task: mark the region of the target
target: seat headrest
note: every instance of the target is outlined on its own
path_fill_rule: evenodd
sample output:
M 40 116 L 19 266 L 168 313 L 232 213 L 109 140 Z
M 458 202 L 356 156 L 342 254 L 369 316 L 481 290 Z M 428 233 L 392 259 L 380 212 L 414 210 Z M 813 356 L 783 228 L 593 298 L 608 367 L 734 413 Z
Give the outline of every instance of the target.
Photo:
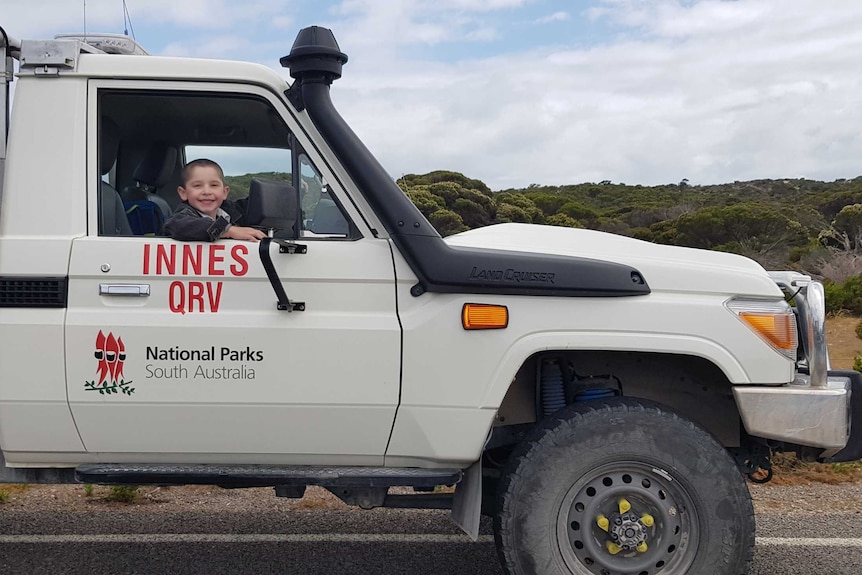
M 295 188 L 288 183 L 254 178 L 250 183 L 245 225 L 278 230 L 287 230 L 290 237 L 295 237 L 295 226 L 297 219 L 297 212 L 298 200 Z
M 162 141 L 156 141 L 151 144 L 144 157 L 138 165 L 133 174 L 133 179 L 138 182 L 154 188 L 158 188 L 163 186 L 168 183 L 176 167 L 177 149 Z
M 109 117 L 103 116 L 100 123 L 99 154 L 99 163 L 100 175 L 105 175 L 110 171 L 116 161 L 119 145 L 119 129 L 116 123 Z

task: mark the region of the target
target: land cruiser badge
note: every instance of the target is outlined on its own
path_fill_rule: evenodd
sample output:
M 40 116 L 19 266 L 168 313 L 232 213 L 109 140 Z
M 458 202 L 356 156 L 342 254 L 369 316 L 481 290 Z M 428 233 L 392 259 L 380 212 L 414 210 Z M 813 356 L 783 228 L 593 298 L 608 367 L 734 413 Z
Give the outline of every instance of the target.
M 126 356 L 125 347 L 121 338 L 116 338 L 111 331 L 106 337 L 100 329 L 96 338 L 94 355 L 97 362 L 97 372 L 94 381 L 85 381 L 85 390 L 98 392 L 103 395 L 117 394 L 118 391 L 128 395 L 134 394 L 135 388 L 129 386 L 133 381 L 125 381 L 123 377 L 123 367 Z

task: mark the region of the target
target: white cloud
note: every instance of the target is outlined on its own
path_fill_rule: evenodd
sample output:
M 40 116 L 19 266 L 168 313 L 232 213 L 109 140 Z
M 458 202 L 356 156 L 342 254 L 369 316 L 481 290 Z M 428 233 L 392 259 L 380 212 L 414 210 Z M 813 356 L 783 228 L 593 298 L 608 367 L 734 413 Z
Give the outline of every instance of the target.
M 514 9 L 523 5 L 526 0 L 344 0 L 330 11 L 337 19 L 331 25 L 337 29 L 340 44 L 372 49 L 377 53 L 397 51 L 399 47 L 410 45 L 434 46 L 442 43 L 466 40 L 475 41 L 487 41 L 499 38 L 498 31 L 483 20 L 483 15 L 489 12 Z
M 272 25 L 277 28 L 285 30 L 293 31 L 296 26 L 295 22 L 293 18 L 288 16 L 281 16 L 275 17 L 272 21 Z
M 229 29 L 236 33 L 250 23 L 257 21 L 271 21 L 276 18 L 280 18 L 289 11 L 293 3 L 288 0 L 244 0 L 240 2 L 232 0 L 149 0 L 134 14 L 135 20 L 142 19 L 148 22 L 167 23 L 184 26 L 193 29 Z
M 630 183 L 656 184 L 688 179 L 695 184 L 759 178 L 804 176 L 828 179 L 858 175 L 862 166 L 862 107 L 856 105 L 862 84 L 857 55 L 862 51 L 862 7 L 838 11 L 813 0 L 792 0 L 776 5 L 765 0 L 744 0 L 732 3 L 707 1 L 688 6 L 672 1 L 607 2 L 600 17 L 623 21 L 635 28 L 603 46 L 555 51 L 540 48 L 521 54 L 449 64 L 404 61 L 395 54 L 368 63 L 353 58 L 341 86 L 334 86 L 334 96 L 347 117 L 394 174 L 454 168 L 499 188 L 536 182 L 557 184 L 608 179 Z M 342 48 L 350 53 L 352 44 L 342 41 Z
M 862 174 L 862 108 L 858 104 L 862 78 L 857 55 L 862 53 L 862 4 L 836 0 L 735 0 L 599 0 L 586 16 L 611 30 L 600 45 L 567 47 L 555 36 L 556 47 L 536 45 L 519 52 L 510 47 L 498 18 L 525 5 L 526 0 L 344 0 L 320 24 L 332 27 L 350 60 L 332 94 L 340 110 L 392 174 L 454 168 L 498 188 L 536 183 L 558 184 L 605 180 L 650 184 L 689 180 L 694 184 L 772 177 L 842 178 Z M 175 7 L 176 0 L 151 0 L 145 8 L 131 10 L 139 35 L 145 21 L 193 22 L 190 29 L 162 52 L 215 57 L 246 57 L 272 65 L 290 49 L 291 37 L 260 38 L 239 33 L 246 24 L 287 25 L 299 14 L 286 8 L 301 0 L 253 0 L 242 4 L 224 0 L 198 0 Z M 17 38 L 70 30 L 69 22 L 80 22 L 79 8 L 66 0 L 45 0 L 40 10 L 11 9 L 0 23 Z M 122 26 L 122 14 L 111 0 L 87 0 L 91 29 Z M 490 40 L 506 46 L 506 56 L 477 58 L 468 38 Z M 458 62 L 420 60 L 416 47 L 431 47 L 432 56 L 445 44 L 448 56 L 456 49 L 464 50 Z M 207 18 L 226 28 L 213 31 L 201 28 Z M 577 26 L 583 16 L 573 15 L 560 26 Z
M 35 2 L 26 3 L 22 0 L 12 0 L 9 6 L 4 6 L 2 20 L 0 24 L 11 35 L 17 38 L 37 38 L 52 37 L 55 33 L 66 32 L 81 32 L 84 28 L 84 13 L 82 3 L 65 0 L 38 0 L 38 9 Z M 88 31 L 110 28 L 112 32 L 121 32 L 123 28 L 123 14 L 114 2 L 91 0 L 87 8 L 87 27 Z
M 179 42 L 168 44 L 160 53 L 160 55 L 173 56 L 203 58 L 232 58 L 238 51 L 247 47 L 249 43 L 247 39 L 240 37 L 229 35 L 221 35 L 223 36 L 208 37 L 204 40 L 196 42 Z
M 561 22 L 569 20 L 570 16 L 568 12 L 563 11 L 559 11 L 544 17 L 539 18 L 534 21 L 535 24 L 545 24 L 557 22 Z
M 479 12 L 486 12 L 504 9 L 518 8 L 528 3 L 524 0 L 442 0 L 438 1 L 434 0 L 420 0 L 427 7 L 434 7 L 445 10 L 459 10 Z
M 339 15 L 381 13 L 389 10 L 401 12 L 407 11 L 418 14 L 454 12 L 466 12 L 479 13 L 518 8 L 526 4 L 528 0 L 344 0 L 331 11 Z
M 196 29 L 236 29 L 246 23 L 262 18 L 273 19 L 289 11 L 294 2 L 290 0 L 244 0 L 240 2 L 228 0 L 147 0 L 144 2 L 128 2 L 132 23 L 139 31 L 149 24 L 170 24 Z M 2 0 L 16 5 L 4 10 L 1 24 L 12 36 L 33 38 L 51 36 L 59 30 L 78 32 L 84 29 L 84 11 L 82 2 L 67 0 L 35 0 L 26 3 L 22 0 Z M 123 15 L 121 3 L 116 0 L 87 0 L 86 5 L 87 31 L 121 33 L 123 29 Z
M 482 26 L 467 32 L 464 36 L 465 39 L 473 41 L 489 41 L 494 40 L 500 37 L 500 35 L 496 29 L 490 26 Z

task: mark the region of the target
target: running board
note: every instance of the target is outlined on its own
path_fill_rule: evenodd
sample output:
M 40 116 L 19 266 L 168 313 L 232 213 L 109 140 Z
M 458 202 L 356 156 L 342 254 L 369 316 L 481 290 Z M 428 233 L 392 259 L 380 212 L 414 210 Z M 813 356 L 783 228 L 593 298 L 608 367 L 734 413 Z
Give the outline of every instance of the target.
M 302 486 L 313 485 L 332 487 L 389 487 L 393 486 L 432 487 L 439 485 L 453 485 L 459 482 L 463 472 L 458 469 L 439 469 L 360 467 L 294 466 L 248 465 L 170 465 L 86 464 L 75 468 L 76 481 L 96 484 L 215 485 L 226 487 Z

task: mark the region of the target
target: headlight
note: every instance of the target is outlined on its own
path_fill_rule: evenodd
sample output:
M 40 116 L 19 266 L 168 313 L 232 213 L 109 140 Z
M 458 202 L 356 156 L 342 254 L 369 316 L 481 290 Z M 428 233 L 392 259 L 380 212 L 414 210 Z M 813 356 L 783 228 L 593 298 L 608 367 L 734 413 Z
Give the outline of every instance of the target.
M 787 301 L 771 301 L 737 298 L 733 298 L 726 303 L 726 307 L 732 312 L 750 329 L 777 351 L 790 359 L 795 360 L 798 341 L 795 315 Z

